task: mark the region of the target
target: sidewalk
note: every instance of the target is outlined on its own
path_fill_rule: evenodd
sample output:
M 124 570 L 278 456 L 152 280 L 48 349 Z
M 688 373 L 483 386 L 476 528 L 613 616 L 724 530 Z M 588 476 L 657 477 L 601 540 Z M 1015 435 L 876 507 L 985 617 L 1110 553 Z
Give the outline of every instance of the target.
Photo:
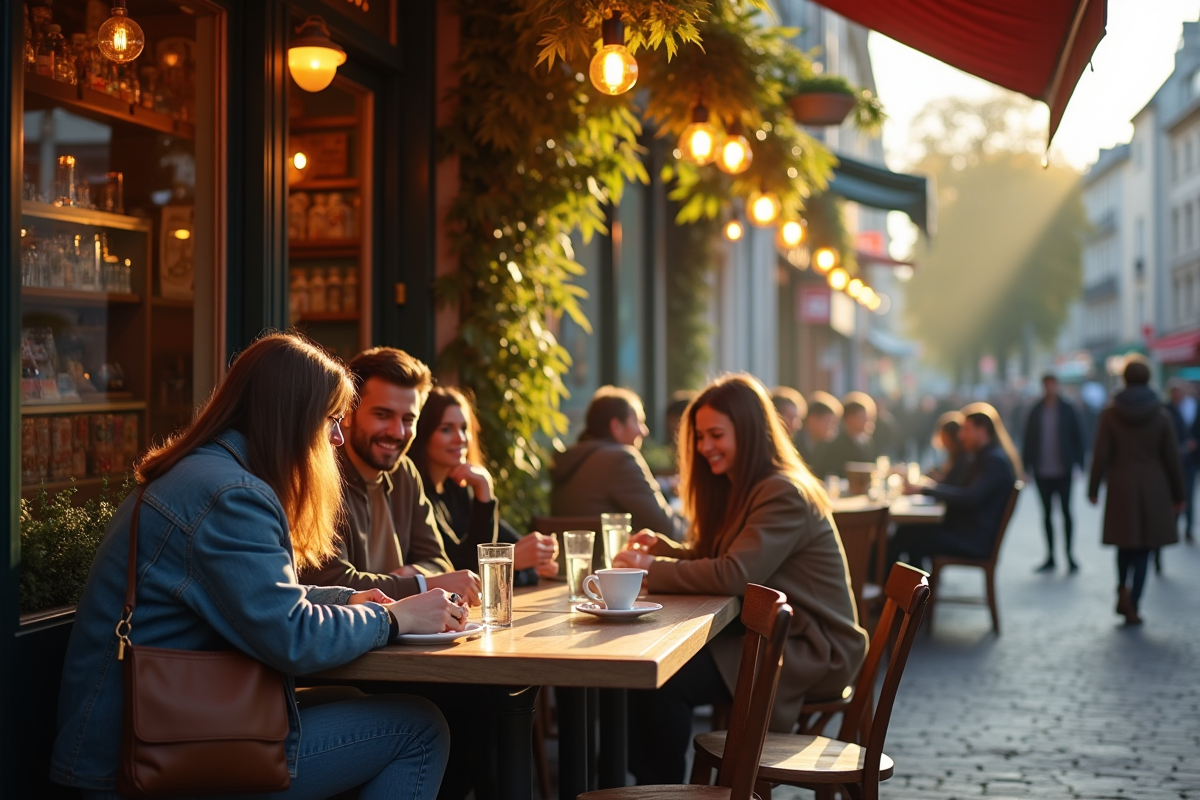
M 1040 503 L 1032 487 L 1024 492 L 1002 551 L 997 584 L 1003 635 L 993 637 L 986 609 L 939 606 L 932 639 L 920 632 L 900 690 L 885 749 L 896 761 L 896 776 L 882 785 L 882 798 L 936 800 L 959 798 L 1065 798 L 1153 800 L 1200 798 L 1200 546 L 1177 545 L 1163 550 L 1163 576 L 1150 572 L 1142 605 L 1143 627 L 1124 629 L 1115 613 L 1115 550 L 1100 546 L 1100 511 L 1087 504 L 1080 481 L 1075 481 L 1076 557 L 1082 568 L 1076 576 L 1033 574 L 1033 568 L 1045 558 Z M 983 585 L 976 571 L 950 572 L 943 577 L 946 592 L 967 593 Z M 808 792 L 781 787 L 773 793 L 776 800 L 811 797 Z

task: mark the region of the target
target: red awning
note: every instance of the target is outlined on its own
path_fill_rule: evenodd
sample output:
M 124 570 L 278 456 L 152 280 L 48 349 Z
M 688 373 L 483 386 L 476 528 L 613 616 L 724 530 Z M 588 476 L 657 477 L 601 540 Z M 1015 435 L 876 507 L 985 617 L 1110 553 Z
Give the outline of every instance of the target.
M 823 5 L 849 19 L 892 38 L 966 72 L 1050 105 L 1049 139 L 1053 138 L 1075 85 L 1106 30 L 1106 0 L 816 0 Z
M 1200 362 L 1200 330 L 1191 330 L 1179 332 L 1162 337 L 1154 341 L 1150 348 L 1152 355 L 1164 364 L 1191 364 Z

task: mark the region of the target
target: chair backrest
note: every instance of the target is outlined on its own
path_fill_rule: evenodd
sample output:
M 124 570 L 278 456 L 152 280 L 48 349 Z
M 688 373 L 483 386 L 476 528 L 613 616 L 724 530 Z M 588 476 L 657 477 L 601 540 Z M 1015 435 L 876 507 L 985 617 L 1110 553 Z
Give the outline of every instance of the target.
M 862 783 L 865 800 L 877 800 L 881 757 L 895 697 L 913 641 L 928 604 L 930 593 L 927 573 L 903 563 L 897 563 L 891 571 L 884 589 L 885 603 L 860 673 L 851 704 L 845 713 L 838 738 L 847 741 L 865 741 L 866 749 Z M 879 698 L 873 716 L 868 716 L 879 668 L 885 655 L 890 654 Z M 886 645 L 898 623 L 895 640 L 891 648 Z M 861 740 L 857 734 L 861 730 Z
M 1025 486 L 1023 481 L 1017 480 L 1014 484 L 997 532 L 989 559 L 993 564 L 997 562 L 1003 539 L 1012 516 L 1014 512 L 1016 503 L 1020 492 Z
M 870 579 L 869 573 L 871 556 L 876 544 L 881 538 L 886 539 L 889 510 L 886 505 L 875 505 L 849 511 L 835 512 L 833 518 L 845 553 L 851 584 L 860 618 L 864 620 L 864 590 Z
M 725 756 L 719 768 L 717 785 L 731 788 L 730 800 L 751 800 L 764 742 L 772 711 L 783 658 L 783 650 L 793 613 L 784 593 L 755 584 L 748 584 L 743 599 L 741 619 L 746 629 L 741 662 L 734 694 L 731 720 L 725 748 Z
M 593 553 L 593 570 L 603 568 L 603 542 L 600 515 L 593 516 L 534 516 L 531 522 L 531 530 L 546 534 L 559 534 L 560 549 L 558 558 L 559 576 L 565 579 L 566 572 L 565 557 L 565 550 L 562 546 L 561 532 L 565 531 L 578 530 L 588 530 L 596 532 Z

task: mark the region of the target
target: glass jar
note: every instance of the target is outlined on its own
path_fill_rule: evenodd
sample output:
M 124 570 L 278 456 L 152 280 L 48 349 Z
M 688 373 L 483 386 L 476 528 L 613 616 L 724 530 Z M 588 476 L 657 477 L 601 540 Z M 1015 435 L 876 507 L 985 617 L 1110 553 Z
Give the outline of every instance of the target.
M 322 313 L 327 311 L 327 297 L 326 290 L 327 286 L 323 269 L 314 268 L 311 272 L 308 282 L 309 311 L 315 313 Z
M 293 268 L 291 272 L 291 278 L 289 296 L 289 312 L 291 321 L 294 325 L 308 310 L 308 283 L 303 269 Z
M 36 70 L 38 75 L 56 80 L 56 62 L 64 57 L 64 40 L 61 34 L 61 27 L 56 24 L 48 24 L 45 28 L 45 32 L 39 41 L 36 52 Z
M 339 313 L 343 311 L 343 280 L 341 274 L 341 270 L 336 268 L 330 268 L 326 282 L 327 310 L 332 313 Z
M 313 194 L 313 206 L 308 210 L 307 219 L 307 239 L 312 240 L 324 239 L 328 238 L 327 229 L 327 197 L 324 193 Z
M 347 269 L 343 279 L 342 292 L 342 310 L 346 313 L 357 313 L 358 307 L 358 296 L 359 286 L 357 270 L 353 269 Z

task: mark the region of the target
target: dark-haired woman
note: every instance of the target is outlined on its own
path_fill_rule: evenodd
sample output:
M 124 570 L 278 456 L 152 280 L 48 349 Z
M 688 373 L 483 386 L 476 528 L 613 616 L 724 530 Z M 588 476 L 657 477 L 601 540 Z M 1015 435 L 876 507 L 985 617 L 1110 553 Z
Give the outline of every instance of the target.
M 949 411 L 942 414 L 937 420 L 933 443 L 936 449 L 944 451 L 946 456 L 942 463 L 929 473 L 929 477 L 936 482 L 953 486 L 961 485 L 965 478 L 965 473 L 969 458 L 959 439 L 959 433 L 965 418 L 960 411 Z
M 514 566 L 518 586 L 536 583 L 538 574 L 550 577 L 557 575 L 557 545 L 552 537 L 537 532 L 521 537 L 500 518 L 491 475 L 485 467 L 479 440 L 479 427 L 473 407 L 467 397 L 456 388 L 439 386 L 433 388 L 422 409 L 420 422 L 409 453 L 421 476 L 426 495 L 432 504 L 438 529 L 446 552 L 456 569 L 479 570 L 477 544 L 504 542 L 515 544 Z
M 393 603 L 382 592 L 305 586 L 295 582 L 297 567 L 318 562 L 333 553 L 333 521 L 340 502 L 340 480 L 333 450 L 343 442 L 339 424 L 354 391 L 345 369 L 300 336 L 277 334 L 259 339 L 236 360 L 219 388 L 188 429 L 142 457 L 136 471 L 142 502 L 138 520 L 137 605 L 129 635 L 135 645 L 188 650 L 238 649 L 289 676 L 332 668 L 386 643 L 395 633 L 461 630 L 466 611 L 438 589 Z M 352 699 L 299 710 L 288 678 L 290 788 L 274 797 L 320 799 L 360 785 L 363 800 L 432 798 L 437 791 L 448 751 L 448 735 L 441 714 L 426 700 L 399 695 Z M 134 496 L 120 506 L 96 555 L 75 619 L 63 673 L 51 778 L 82 789 L 85 800 L 114 799 L 122 720 L 122 670 L 114 628 L 124 602 Z
M 631 513 L 633 529 L 649 528 L 682 538 L 684 523 L 672 510 L 640 452 L 642 440 L 648 433 L 641 399 L 630 390 L 606 385 L 595 392 L 586 413 L 586 426 L 577 443 L 558 456 L 551 470 L 551 513 L 556 516 L 598 516 L 603 513 Z
M 682 544 L 644 530 L 631 538 L 630 548 L 617 555 L 617 564 L 646 569 L 650 592 L 743 595 L 747 583 L 759 583 L 785 592 L 794 612 L 770 724 L 773 731 L 791 732 L 805 697 L 836 697 L 854 679 L 865 655 L 867 636 L 859 625 L 843 549 L 831 521 L 829 501 L 818 481 L 799 459 L 764 387 L 749 375 L 728 375 L 711 384 L 688 406 L 678 441 L 685 515 L 693 521 L 686 541 Z M 741 632 L 732 629 L 718 636 L 658 691 L 630 692 L 630 766 L 640 785 L 682 782 L 694 706 L 730 701 L 738 672 L 741 649 Z

